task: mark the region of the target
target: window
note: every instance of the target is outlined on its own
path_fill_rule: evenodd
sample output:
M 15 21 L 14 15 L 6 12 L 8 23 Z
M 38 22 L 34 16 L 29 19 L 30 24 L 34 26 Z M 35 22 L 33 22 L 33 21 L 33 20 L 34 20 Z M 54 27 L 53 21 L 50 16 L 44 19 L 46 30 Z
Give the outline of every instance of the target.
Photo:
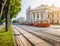
M 39 18 L 39 12 L 37 12 L 37 18 Z
M 35 13 L 33 11 L 33 15 L 35 19 Z
M 43 18 L 43 13 L 41 13 L 41 18 Z
M 54 17 L 54 14 L 52 14 L 52 17 Z
M 48 17 L 49 19 L 49 15 L 48 13 Z

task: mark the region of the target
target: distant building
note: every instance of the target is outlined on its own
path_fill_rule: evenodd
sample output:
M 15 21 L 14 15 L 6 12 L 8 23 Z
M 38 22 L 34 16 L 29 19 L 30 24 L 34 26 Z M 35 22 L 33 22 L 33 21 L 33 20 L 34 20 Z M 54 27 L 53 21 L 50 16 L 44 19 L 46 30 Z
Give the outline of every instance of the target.
M 23 17 L 19 17 L 17 20 L 19 24 L 23 24 L 25 22 L 25 18 Z
M 36 9 L 31 9 L 31 7 L 28 7 L 27 11 L 26 9 L 26 18 L 27 22 L 33 23 L 37 22 L 41 22 L 41 21 L 50 23 L 54 24 L 58 24 L 56 23 L 60 24 L 60 8 L 56 7 L 53 5 L 52 6 L 44 5 L 42 4 L 41 6 L 34 8 Z

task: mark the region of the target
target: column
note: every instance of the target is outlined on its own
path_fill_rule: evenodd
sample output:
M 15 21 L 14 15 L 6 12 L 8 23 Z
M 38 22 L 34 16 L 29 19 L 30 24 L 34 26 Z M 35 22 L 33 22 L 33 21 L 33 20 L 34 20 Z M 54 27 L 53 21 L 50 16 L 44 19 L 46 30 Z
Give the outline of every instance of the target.
M 28 13 L 28 23 L 30 20 L 30 15 Z
M 35 21 L 37 21 L 37 13 L 35 11 Z
M 31 22 L 31 12 L 29 12 L 29 22 Z
M 28 13 L 28 22 L 30 22 L 30 13 Z
M 32 12 L 31 16 L 32 14 L 32 22 L 34 22 L 34 16 Z
M 31 23 L 32 21 L 32 11 L 30 15 L 31 15 Z
M 43 21 L 43 13 L 41 11 L 41 21 Z
M 59 14 L 59 25 L 60 23 L 60 12 Z
M 52 22 L 52 14 L 49 14 L 49 18 L 51 24 Z
M 45 13 L 45 18 L 46 22 L 50 22 L 48 15 L 49 15 L 47 10 Z
M 55 16 L 58 14 L 54 13 L 54 22 L 52 23 L 57 23 L 58 20 L 57 20 Z
M 39 21 L 41 21 L 41 13 L 39 11 Z
M 27 12 L 26 17 L 28 23 L 29 18 L 29 14 Z
M 33 21 L 34 17 L 33 18 L 33 13 L 31 11 L 30 15 L 31 23 Z

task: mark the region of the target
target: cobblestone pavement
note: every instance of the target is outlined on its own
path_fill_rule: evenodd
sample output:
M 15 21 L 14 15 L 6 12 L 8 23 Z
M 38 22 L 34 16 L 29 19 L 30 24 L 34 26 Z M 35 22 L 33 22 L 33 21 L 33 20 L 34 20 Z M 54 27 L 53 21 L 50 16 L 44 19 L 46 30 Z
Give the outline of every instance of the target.
M 18 39 L 18 41 L 17 41 L 19 43 L 19 46 L 22 46 L 20 45 L 21 44 L 21 39 L 22 41 L 25 44 L 25 46 L 27 46 L 27 43 L 29 44 L 29 46 L 31 46 L 28 41 L 30 40 L 35 46 L 60 46 L 60 26 L 51 25 L 50 27 L 34 27 L 34 26 L 26 26 L 26 25 L 15 25 L 14 27 L 16 26 L 17 29 L 14 28 L 14 32 L 18 34 L 15 35 L 17 38 L 16 39 Z M 25 37 L 28 38 L 28 41 L 26 40 Z M 38 41 L 42 41 L 42 43 Z M 22 32 L 20 33 L 20 32 Z M 21 34 L 21 33 L 23 33 Z M 23 36 L 23 35 L 25 35 Z M 24 36 L 26 36 L 24 37 Z M 38 43 L 38 45 L 37 44 Z M 23 34 L 23 35 L 22 34 Z M 32 39 L 32 40 L 31 40 Z M 20 42 L 19 42 L 20 41 Z M 26 42 L 27 42 L 27 43 Z

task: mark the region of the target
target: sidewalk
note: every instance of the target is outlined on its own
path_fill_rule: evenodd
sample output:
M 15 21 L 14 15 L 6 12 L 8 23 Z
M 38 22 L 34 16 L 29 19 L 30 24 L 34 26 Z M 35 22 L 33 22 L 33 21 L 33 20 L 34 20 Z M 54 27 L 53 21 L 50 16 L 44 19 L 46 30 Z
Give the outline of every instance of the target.
M 31 46 L 28 42 L 17 30 L 13 28 L 15 30 L 13 30 L 15 43 L 15 46 L 27 46 Z M 25 44 L 26 45 L 24 45 L 24 44 Z
M 0 31 L 3 27 L 4 29 L 4 25 L 0 25 Z
M 51 25 L 50 28 L 45 30 L 46 31 L 42 30 L 42 31 L 47 33 L 55 35 L 60 37 L 60 25 Z
M 52 25 L 49 27 L 60 27 L 60 25 Z

